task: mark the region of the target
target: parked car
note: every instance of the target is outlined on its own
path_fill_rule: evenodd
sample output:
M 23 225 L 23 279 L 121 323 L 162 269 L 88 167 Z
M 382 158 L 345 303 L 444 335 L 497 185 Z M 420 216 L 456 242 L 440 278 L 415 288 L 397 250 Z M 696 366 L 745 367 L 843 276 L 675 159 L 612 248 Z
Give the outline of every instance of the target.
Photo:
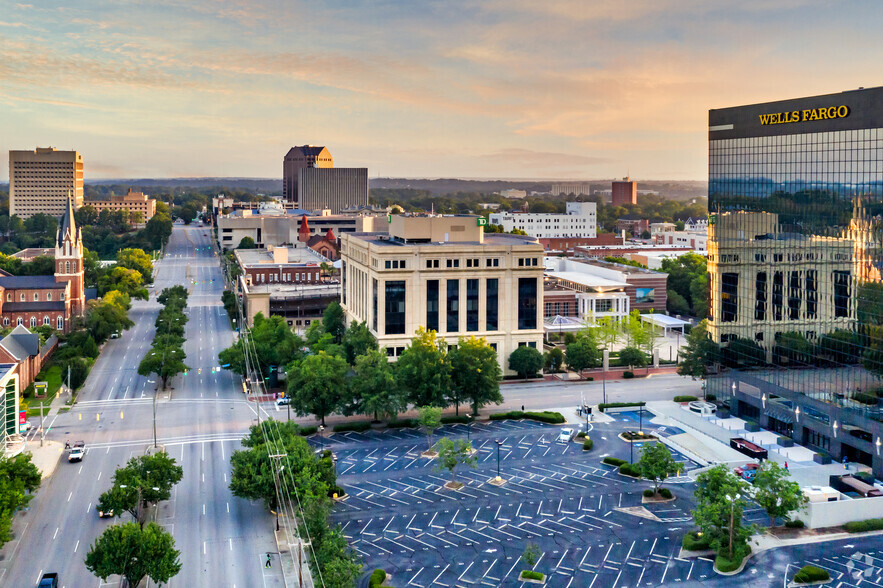
M 573 433 L 573 429 L 565 428 L 561 430 L 557 439 L 557 442 L 568 443 L 572 439 Z
M 287 396 L 286 397 L 278 398 L 276 401 L 276 405 L 279 406 L 285 406 L 290 404 L 291 402 L 291 398 Z
M 757 473 L 760 469 L 760 465 L 756 463 L 749 463 L 742 466 L 738 467 L 734 469 L 734 473 L 738 476 L 752 484 Z

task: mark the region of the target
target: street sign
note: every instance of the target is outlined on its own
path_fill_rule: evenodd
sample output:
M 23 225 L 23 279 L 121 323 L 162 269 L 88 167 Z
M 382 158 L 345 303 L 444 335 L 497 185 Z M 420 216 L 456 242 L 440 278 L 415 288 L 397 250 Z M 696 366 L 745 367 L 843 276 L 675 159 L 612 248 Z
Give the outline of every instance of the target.
M 19 423 L 20 433 L 25 433 L 27 430 L 27 411 L 23 410 L 19 412 Z

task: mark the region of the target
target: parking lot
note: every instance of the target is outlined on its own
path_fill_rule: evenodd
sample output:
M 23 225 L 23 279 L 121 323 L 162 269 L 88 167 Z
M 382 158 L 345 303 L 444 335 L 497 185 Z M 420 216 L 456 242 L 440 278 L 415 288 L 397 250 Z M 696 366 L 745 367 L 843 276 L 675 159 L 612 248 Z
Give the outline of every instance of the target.
M 347 490 L 348 498 L 336 506 L 333 516 L 366 563 L 366 571 L 382 567 L 391 575 L 390 586 L 515 586 L 523 564 L 518 560 L 529 542 L 537 544 L 543 554 L 534 568 L 548 575 L 547 586 L 589 586 L 606 587 L 649 586 L 677 582 L 702 581 L 713 576 L 711 560 L 678 560 L 682 533 L 691 526 L 692 488 L 683 477 L 668 485 L 679 499 L 673 502 L 643 505 L 641 493 L 648 485 L 619 475 L 613 467 L 601 464 L 601 457 L 608 454 L 629 459 L 629 446 L 615 435 L 638 426 L 627 413 L 612 424 L 589 424 L 594 450 L 585 453 L 580 443 L 556 442 L 561 427 L 526 421 L 502 421 L 441 427 L 433 437 L 470 438 L 477 451 L 477 467 L 458 469 L 457 480 L 465 485 L 457 492 L 444 487 L 450 473 L 438 470 L 436 462 L 420 455 L 428 446 L 427 437 L 415 429 L 331 435 L 313 443 L 335 450 L 340 484 Z M 499 440 L 499 471 L 506 484 L 499 486 L 488 483 L 496 476 Z M 679 454 L 674 455 L 690 469 L 698 465 Z M 644 420 L 645 431 L 654 429 Z

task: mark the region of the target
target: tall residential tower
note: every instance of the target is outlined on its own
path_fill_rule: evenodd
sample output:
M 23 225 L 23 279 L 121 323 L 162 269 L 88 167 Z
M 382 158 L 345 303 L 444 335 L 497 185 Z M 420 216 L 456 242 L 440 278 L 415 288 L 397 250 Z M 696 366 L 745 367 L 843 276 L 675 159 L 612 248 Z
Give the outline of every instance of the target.
M 22 218 L 28 218 L 39 212 L 61 218 L 67 210 L 68 196 L 72 199 L 74 209 L 83 205 L 83 157 L 76 151 L 60 151 L 52 147 L 36 149 L 32 151 L 9 151 L 9 193 L 10 215 L 16 215 Z

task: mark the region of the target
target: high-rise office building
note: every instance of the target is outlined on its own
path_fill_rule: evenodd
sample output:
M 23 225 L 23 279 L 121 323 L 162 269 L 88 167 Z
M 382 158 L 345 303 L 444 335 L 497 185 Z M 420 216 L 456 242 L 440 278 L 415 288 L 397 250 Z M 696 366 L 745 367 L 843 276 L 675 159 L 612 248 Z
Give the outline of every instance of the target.
M 312 212 L 320 210 L 330 210 L 332 214 L 339 214 L 341 210 L 368 205 L 368 168 L 301 168 L 298 173 L 298 207 Z
M 621 206 L 629 204 L 637 204 L 637 182 L 631 181 L 629 177 L 625 177 L 620 181 L 612 181 L 612 199 L 611 201 L 613 206 Z
M 299 170 L 307 168 L 333 168 L 333 159 L 329 151 L 323 146 L 304 145 L 292 147 L 283 159 L 283 199 L 292 202 L 298 202 L 298 184 Z
M 26 219 L 40 212 L 60 218 L 66 213 L 68 197 L 72 198 L 74 209 L 83 205 L 83 157 L 76 151 L 60 151 L 52 147 L 24 151 L 9 150 L 9 192 L 10 214 Z
M 883 230 L 880 219 L 883 208 L 883 87 L 709 111 L 709 328 L 712 339 L 721 344 L 724 370 L 708 380 L 708 392 L 729 400 L 732 413 L 819 451 L 822 460 L 831 457 L 870 465 L 879 477 L 883 472 L 881 453 L 883 431 L 876 392 L 882 388 L 878 377 L 883 371 Z

